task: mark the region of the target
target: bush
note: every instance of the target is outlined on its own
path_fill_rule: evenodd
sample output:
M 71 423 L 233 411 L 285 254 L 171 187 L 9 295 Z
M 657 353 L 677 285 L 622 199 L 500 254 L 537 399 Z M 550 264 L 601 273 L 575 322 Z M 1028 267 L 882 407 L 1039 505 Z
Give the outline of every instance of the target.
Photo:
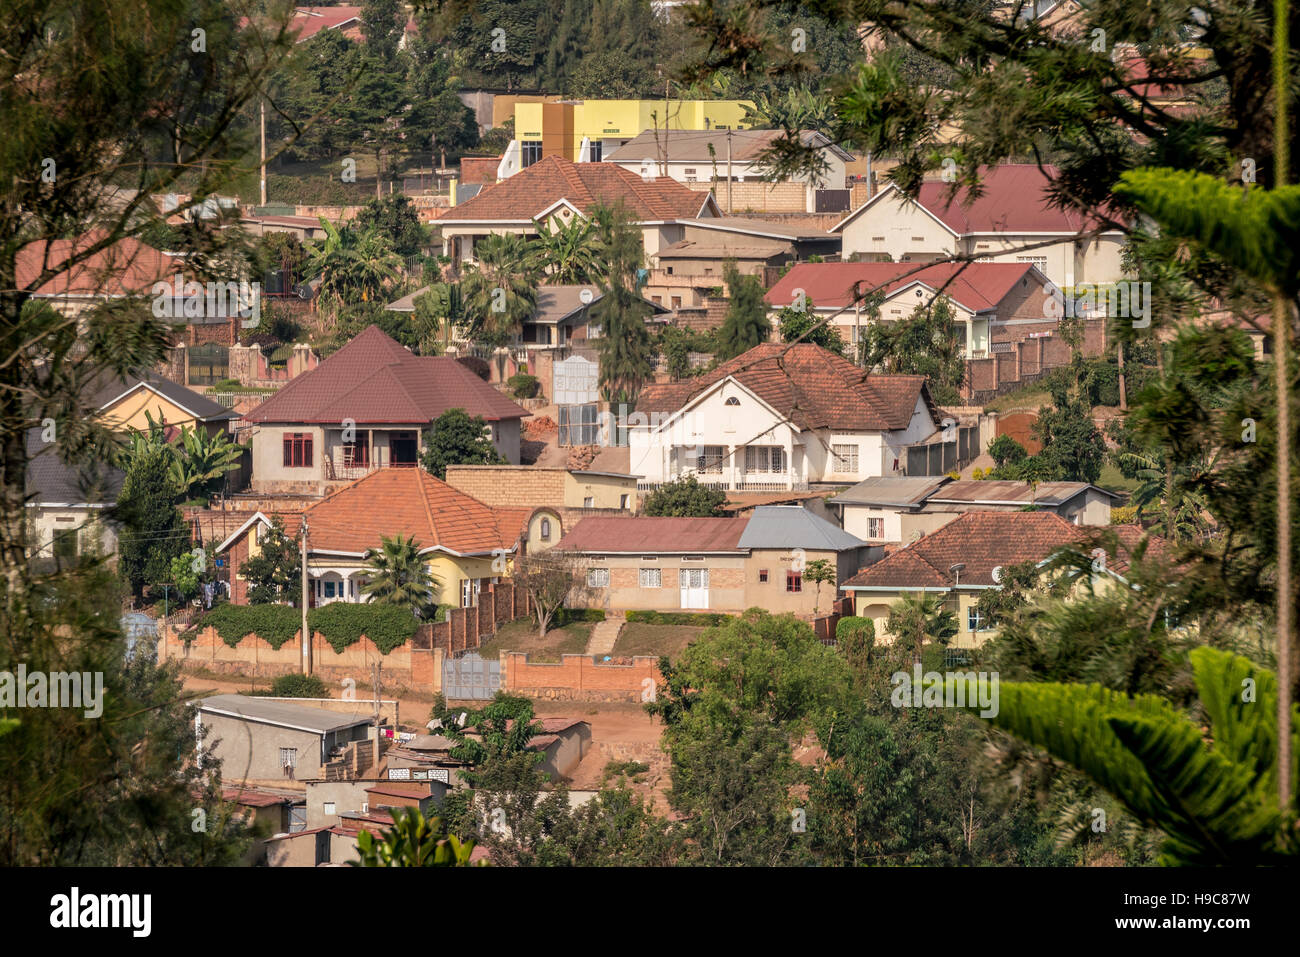
M 575 608 L 562 608 L 557 611 L 551 627 L 562 627 L 573 622 L 599 622 L 605 620 L 606 614 L 603 609 Z
M 517 373 L 509 378 L 507 385 L 515 399 L 531 399 L 536 397 L 540 390 L 540 380 L 535 376 L 525 373 Z
M 848 641 L 865 642 L 869 645 L 875 642 L 875 627 L 873 619 L 859 616 L 844 616 L 837 622 L 835 638 L 839 644 Z
M 339 653 L 365 636 L 385 655 L 409 640 L 419 625 L 409 610 L 392 605 L 377 603 L 357 603 L 335 602 L 312 610 L 308 617 L 308 627 L 324 636 L 334 650 Z
M 1112 507 L 1110 515 L 1110 524 L 1115 525 L 1122 525 L 1133 524 L 1137 522 L 1137 506 L 1120 506 Z
M 491 371 L 490 364 L 485 360 L 481 358 L 473 356 L 457 357 L 457 361 L 465 366 L 484 381 L 490 381 Z
M 999 467 L 1008 463 L 1016 463 L 1025 459 L 1028 454 L 1024 446 L 1009 435 L 999 435 L 989 445 L 987 451 Z
M 721 613 L 663 612 L 651 610 L 647 611 L 628 611 L 626 617 L 626 621 L 663 625 L 687 625 L 709 627 L 719 626 L 730 620 L 733 616 Z
M 324 681 L 318 676 L 296 673 L 280 676 L 274 680 L 271 687 L 270 696 L 279 697 L 310 698 L 325 698 L 329 697 L 328 689 Z

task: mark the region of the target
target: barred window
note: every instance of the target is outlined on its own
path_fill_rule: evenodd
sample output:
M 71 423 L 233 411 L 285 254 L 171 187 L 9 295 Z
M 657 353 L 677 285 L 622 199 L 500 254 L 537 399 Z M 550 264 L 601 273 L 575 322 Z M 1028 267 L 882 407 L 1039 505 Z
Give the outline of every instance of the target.
M 311 433 L 286 433 L 283 439 L 283 468 L 313 467 L 313 437 Z
M 610 580 L 609 568 L 593 568 L 588 570 L 587 581 L 588 587 L 595 588 L 608 587 Z
M 858 451 L 859 447 L 855 444 L 832 444 L 833 466 L 835 472 L 855 474 L 858 472 Z
M 641 568 L 639 571 L 639 583 L 641 588 L 658 588 L 662 587 L 662 574 L 661 569 L 655 568 Z

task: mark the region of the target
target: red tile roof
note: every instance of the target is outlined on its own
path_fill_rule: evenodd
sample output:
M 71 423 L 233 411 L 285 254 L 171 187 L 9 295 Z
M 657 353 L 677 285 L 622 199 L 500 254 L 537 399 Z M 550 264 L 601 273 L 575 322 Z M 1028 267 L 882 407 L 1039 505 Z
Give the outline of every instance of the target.
M 341 26 L 345 27 L 344 32 L 350 39 L 357 40 L 362 39 L 362 8 L 358 6 L 345 6 L 317 7 L 307 6 L 295 8 L 294 16 L 289 26 L 289 32 L 296 34 L 297 42 L 303 42 L 325 29 L 336 29 Z
M 247 421 L 259 423 L 309 423 L 338 424 L 349 418 L 359 424 L 427 424 L 450 408 L 461 408 L 488 421 L 523 418 L 527 412 L 453 358 L 415 356 L 375 326 L 370 326 L 313 370 L 294 379 L 272 397 L 243 416 Z
M 557 544 L 557 548 L 586 552 L 630 553 L 635 552 L 657 553 L 706 552 L 741 552 L 739 540 L 749 522 L 749 518 L 655 517 L 637 516 L 633 517 L 588 517 L 578 522 Z
M 529 508 L 492 508 L 440 481 L 421 468 L 388 468 L 379 470 L 336 491 L 306 510 L 310 551 L 359 554 L 379 545 L 381 537 L 413 537 L 422 550 L 438 547 L 456 554 L 489 554 L 496 548 L 513 549 L 523 534 L 533 510 Z
M 566 200 L 584 214 L 589 214 L 596 205 L 611 205 L 621 201 L 634 221 L 640 222 L 697 218 L 710 198 L 710 193 L 693 191 L 671 179 L 659 178 L 644 180 L 638 175 L 611 163 L 576 163 L 552 154 L 503 181 L 485 187 L 474 197 L 452 208 L 439 217 L 439 222 L 476 221 L 529 222 L 558 201 Z
M 177 272 L 183 272 L 183 260 L 164 253 L 134 238 L 125 238 L 67 269 L 31 292 L 41 296 L 72 295 L 121 296 L 148 294 L 155 282 L 172 280 Z M 93 231 L 73 240 L 40 241 L 27 244 L 18 251 L 15 262 L 16 284 L 19 289 L 26 289 L 36 282 L 44 269 L 64 263 L 73 256 L 85 252 L 106 236 L 102 231 Z
M 731 376 L 800 428 L 832 428 L 852 431 L 905 429 L 911 421 L 919 397 L 924 400 L 935 423 L 942 417 L 929 395 L 924 376 L 870 374 L 840 356 L 812 343 L 783 344 L 766 342 L 717 367 L 712 373 L 688 382 L 650 385 L 643 390 L 636 406 L 640 412 L 674 412 L 718 382 Z
M 1023 280 L 1028 280 L 1037 291 L 1048 281 L 1042 274 L 1030 275 L 1036 268 L 1029 263 L 943 263 L 919 269 L 915 263 L 799 263 L 787 272 L 767 293 L 765 298 L 769 305 L 778 308 L 791 305 L 800 289 L 816 308 L 840 308 L 852 305 L 854 284 L 860 282 L 862 293 L 882 288 L 888 296 L 915 282 L 920 282 L 972 312 L 996 311 L 1000 303 Z

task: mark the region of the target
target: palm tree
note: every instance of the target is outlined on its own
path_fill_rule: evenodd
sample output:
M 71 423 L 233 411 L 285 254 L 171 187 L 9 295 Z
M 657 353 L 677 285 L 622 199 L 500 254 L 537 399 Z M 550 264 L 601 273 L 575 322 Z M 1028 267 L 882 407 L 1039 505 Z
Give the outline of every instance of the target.
M 898 603 L 891 608 L 886 624 L 886 630 L 897 639 L 905 641 L 914 648 L 917 661 L 926 642 L 937 642 L 945 645 L 957 633 L 958 625 L 955 613 L 947 607 L 944 597 L 923 592 L 905 592 Z
M 179 445 L 172 446 L 174 456 L 171 466 L 171 475 L 182 499 L 186 501 L 200 499 L 205 503 L 221 489 L 226 474 L 239 469 L 243 447 L 229 440 L 225 433 L 209 434 L 205 430 L 187 427 L 181 428 Z
M 403 539 L 400 534 L 392 539 L 381 536 L 381 548 L 368 550 L 365 557 L 369 570 L 369 582 L 361 589 L 372 601 L 407 608 L 417 617 L 432 617 L 430 613 L 436 605 L 436 593 L 440 592 L 443 583 L 430 572 L 429 566 L 420 554 L 420 547 L 413 537 Z
M 598 225 L 593 219 L 576 216 L 569 222 L 558 225 L 553 231 L 544 223 L 537 221 L 539 237 L 534 244 L 537 268 L 546 272 L 548 281 L 554 284 L 593 284 L 601 282 L 606 274 Z
M 327 236 L 313 245 L 305 270 L 306 275 L 320 279 L 319 295 L 337 308 L 344 304 L 375 301 L 381 298 L 399 278 L 402 262 L 393 249 L 389 237 L 375 229 L 359 232 L 349 224 L 337 228 L 322 217 L 320 221 Z
M 506 345 L 521 334 L 523 322 L 532 316 L 536 307 L 536 288 L 539 275 L 531 244 L 520 235 L 491 235 L 475 245 L 476 263 L 469 266 L 461 283 L 463 325 L 472 340 L 496 348 Z M 504 368 L 498 368 L 499 375 L 504 377 Z
M 1118 456 L 1120 461 L 1134 469 L 1134 476 L 1141 482 L 1130 498 L 1139 519 L 1150 512 L 1157 516 L 1152 528 L 1167 538 L 1179 541 L 1203 540 L 1210 532 L 1209 511 L 1205 496 L 1191 485 L 1192 470 L 1183 464 L 1171 470 L 1155 456 L 1145 453 L 1124 452 Z M 1199 474 L 1205 474 L 1209 469 L 1202 469 Z

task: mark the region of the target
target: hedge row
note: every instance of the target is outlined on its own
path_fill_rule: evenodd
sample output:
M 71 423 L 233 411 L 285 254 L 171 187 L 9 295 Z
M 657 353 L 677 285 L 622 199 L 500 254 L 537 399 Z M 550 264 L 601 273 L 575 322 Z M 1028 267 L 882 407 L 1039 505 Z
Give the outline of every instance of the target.
M 336 602 L 308 611 L 308 627 L 326 639 L 334 650 L 339 653 L 366 635 L 384 655 L 410 640 L 419 624 L 407 609 L 374 603 L 354 604 Z M 244 605 L 222 604 L 197 621 L 184 635 L 190 641 L 200 628 L 213 627 L 228 646 L 235 647 L 249 634 L 256 634 L 276 650 L 297 635 L 301 627 L 301 611 L 291 606 L 274 604 Z
M 638 622 L 650 624 L 679 625 L 687 625 L 711 627 L 722 625 L 734 616 L 718 613 L 664 612 L 650 610 L 648 611 L 629 611 L 626 615 L 627 622 Z

